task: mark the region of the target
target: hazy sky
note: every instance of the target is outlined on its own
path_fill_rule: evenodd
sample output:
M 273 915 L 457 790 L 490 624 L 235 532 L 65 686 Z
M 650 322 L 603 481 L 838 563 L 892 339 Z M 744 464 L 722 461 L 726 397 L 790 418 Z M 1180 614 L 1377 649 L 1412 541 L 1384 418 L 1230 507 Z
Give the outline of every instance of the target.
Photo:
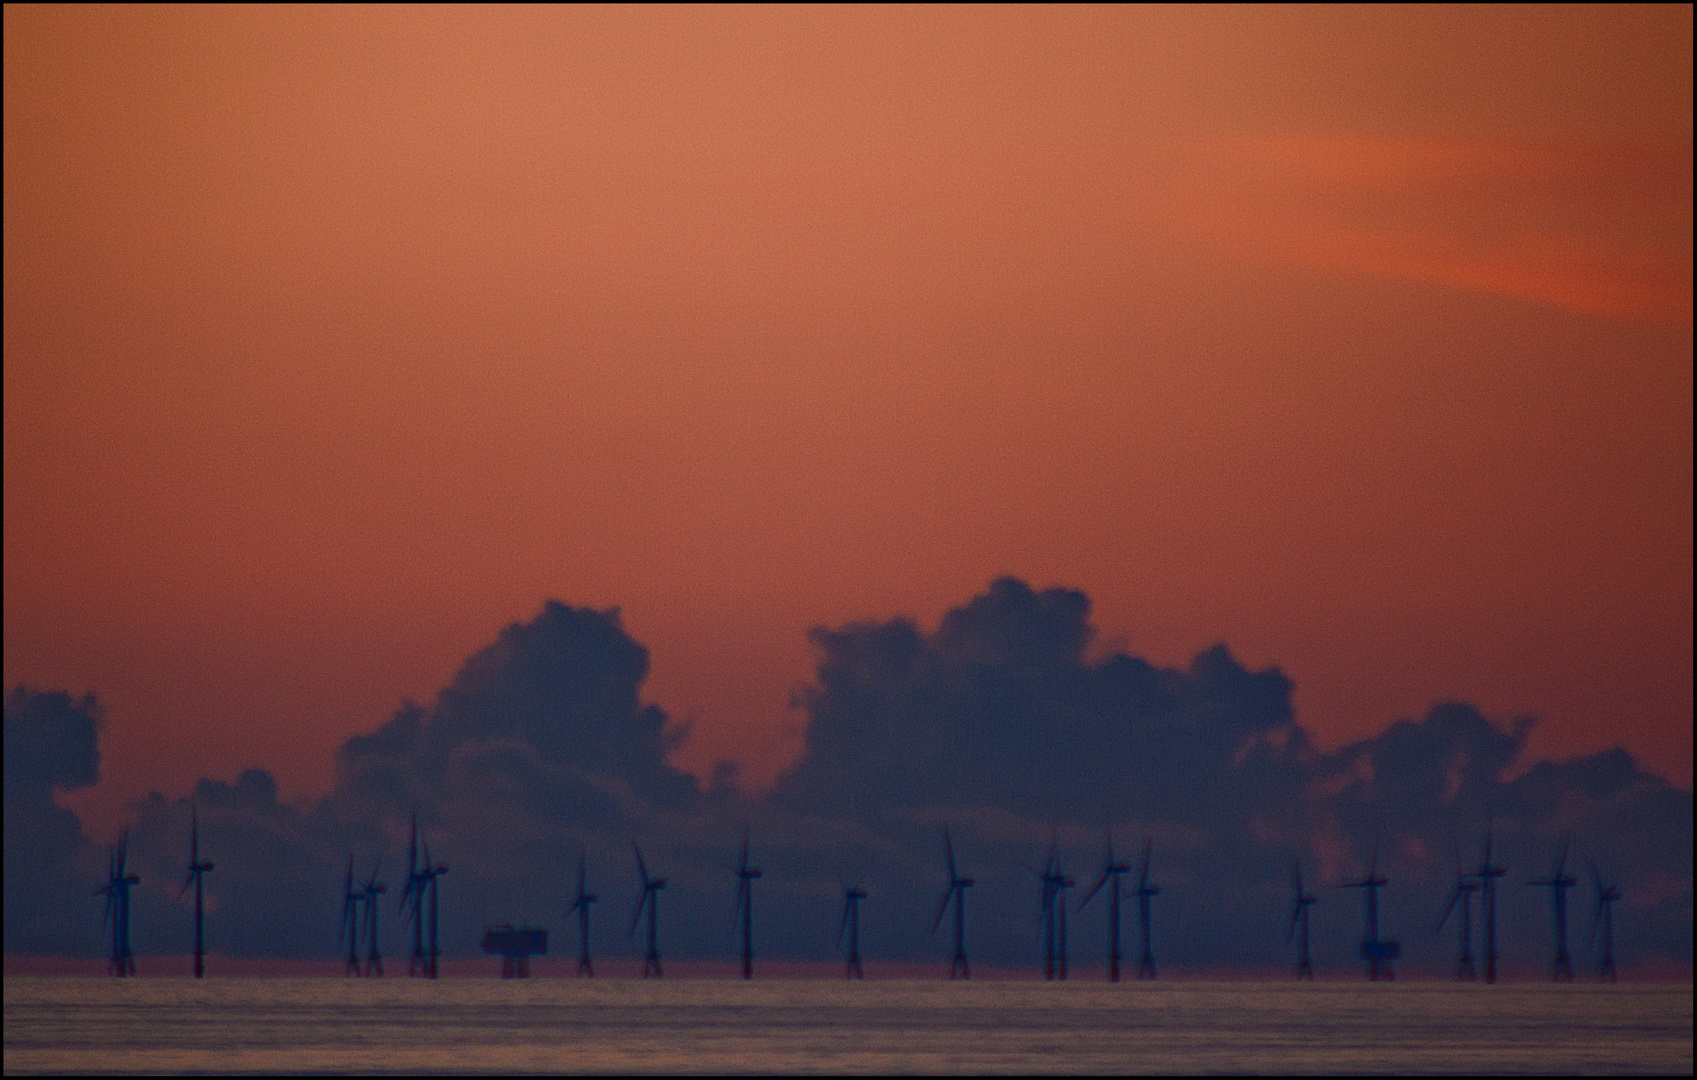
M 695 727 L 678 761 L 701 773 L 728 756 L 765 784 L 801 749 L 792 689 L 813 674 L 807 627 L 910 612 L 928 625 L 1002 573 L 1088 591 L 1106 642 L 1175 664 L 1216 641 L 1293 679 L 1299 721 L 1330 747 L 1452 698 L 1542 718 L 1530 748 L 1557 757 L 1624 743 L 1652 770 L 1688 787 L 1692 777 L 1692 8 L 1649 9 L 80 9 L 5 7 L 4 682 L 98 693 L 109 709 L 99 788 L 72 797 L 99 817 L 125 798 L 266 766 L 291 798 L 328 789 L 336 745 L 443 686 L 467 655 L 544 601 L 622 608 L 629 633 L 652 650 L 647 696 Z

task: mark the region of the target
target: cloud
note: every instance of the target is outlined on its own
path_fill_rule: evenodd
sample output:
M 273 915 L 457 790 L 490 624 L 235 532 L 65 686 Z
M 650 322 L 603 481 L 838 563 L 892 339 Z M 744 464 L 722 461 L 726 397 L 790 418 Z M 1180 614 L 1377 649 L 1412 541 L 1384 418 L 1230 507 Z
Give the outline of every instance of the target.
M 1311 880 L 1336 885 L 1363 872 L 1375 855 L 1394 883 L 1381 900 L 1385 926 L 1404 937 L 1409 966 L 1443 972 L 1449 945 L 1431 930 L 1452 879 L 1456 851 L 1472 859 L 1488 814 L 1497 820 L 1497 848 L 1522 880 L 1545 868 L 1563 834 L 1573 832 L 1575 858 L 1608 856 L 1629 892 L 1664 874 L 1681 883 L 1619 942 L 1623 956 L 1690 959 L 1691 797 L 1646 774 L 1619 749 L 1505 779 L 1534 724 L 1529 718 L 1495 724 L 1464 703 L 1443 703 L 1374 737 L 1322 755 L 1293 718 L 1290 680 L 1276 669 L 1247 670 L 1222 645 L 1203 651 L 1184 669 L 1163 668 L 1118 652 L 1091 661 L 1088 598 L 1071 590 L 1038 591 L 1003 578 L 926 633 L 906 618 L 814 630 L 819 679 L 803 699 L 808 715 L 807 752 L 771 799 L 793 813 L 845 821 L 901 850 L 897 871 L 879 881 L 887 898 L 940 887 L 940 828 L 951 821 L 959 849 L 977 865 L 980 885 L 972 899 L 988 956 L 1021 956 L 1035 890 L 1014 861 L 1040 862 L 1046 837 L 1058 834 L 1075 876 L 1100 865 L 1103 823 L 1112 822 L 1121 854 L 1152 837 L 1155 873 L 1167 888 L 1157 905 L 1159 950 L 1179 965 L 1279 967 L 1288 961 L 1277 924 L 1286 906 L 1291 859 L 1303 858 Z M 1316 961 L 1349 967 L 1360 925 L 1356 894 L 1327 890 L 1317 918 Z M 1547 918 L 1535 890 L 1509 889 L 1503 899 L 1503 945 L 1530 959 L 1548 950 Z M 1074 932 L 1086 953 L 1104 946 L 1105 932 L 1086 919 Z M 922 925 L 927 897 L 901 901 L 904 919 Z M 923 956 L 923 934 L 913 934 L 902 945 Z
M 843 879 L 866 887 L 862 945 L 869 960 L 942 961 L 949 945 L 929 930 L 943 888 L 942 828 L 950 827 L 962 871 L 978 879 L 968 898 L 969 951 L 980 963 L 1027 966 L 1036 955 L 1037 883 L 1029 872 L 1054 836 L 1070 873 L 1087 886 L 1100 864 L 1106 825 L 1124 857 L 1151 842 L 1157 959 L 1166 967 L 1284 969 L 1292 960 L 1282 939 L 1291 860 L 1301 858 L 1322 899 L 1314 911 L 1315 961 L 1324 970 L 1353 971 L 1361 921 L 1358 893 L 1337 889 L 1375 858 L 1392 883 L 1380 900 L 1385 931 L 1404 940 L 1405 970 L 1447 972 L 1452 941 L 1433 929 L 1459 858 L 1472 860 L 1488 814 L 1509 876 L 1500 901 L 1501 945 L 1511 967 L 1536 974 L 1549 949 L 1547 898 L 1521 883 L 1543 873 L 1563 837 L 1572 834 L 1575 871 L 1592 858 L 1625 892 L 1616 941 L 1623 966 L 1660 959 L 1691 963 L 1692 796 L 1645 773 L 1621 750 L 1515 772 L 1533 721 L 1495 722 L 1464 703 L 1444 703 L 1333 753 L 1318 752 L 1291 709 L 1292 682 L 1276 668 L 1250 670 L 1217 645 L 1179 669 L 1096 648 L 1086 595 L 1005 578 L 946 614 L 932 632 L 903 617 L 813 630 L 818 677 L 803 696 L 807 752 L 767 798 L 744 800 L 723 786 L 704 792 L 665 762 L 681 735 L 640 693 L 648 658 L 611 612 L 549 604 L 471 658 L 430 705 L 405 704 L 388 724 L 341 747 L 337 789 L 315 803 L 279 804 L 273 779 L 261 770 L 197 786 L 204 853 L 219 865 L 208 881 L 212 948 L 241 955 L 331 956 L 349 853 L 362 877 L 379 857 L 390 889 L 384 951 L 404 961 L 405 934 L 394 912 L 414 810 L 436 859 L 451 866 L 441 888 L 443 948 L 452 956 L 473 953 L 484 921 L 531 922 L 556 927 L 556 950 L 571 948 L 567 912 L 579 852 L 588 854 L 598 956 L 635 958 L 642 943 L 625 935 L 637 890 L 631 841 L 641 842 L 651 871 L 670 880 L 662 901 L 661 944 L 667 956 L 730 959 L 734 953 L 731 871 L 745 826 L 765 875 L 755 888 L 759 956 L 830 959 Z M 186 952 L 189 918 L 177 891 L 186 855 L 188 799 L 142 801 L 131 845 L 144 879 L 136 907 L 138 948 Z M 14 733 L 59 732 L 18 759 L 59 762 L 46 771 L 64 782 L 87 782 L 96 708 L 69 709 L 57 698 L 8 715 L 8 770 Z M 1105 913 L 1094 908 L 1073 921 L 1074 966 L 1087 973 L 1106 949 Z M 1579 896 L 1570 944 L 1583 968 L 1588 904 Z M 17 879 L 8 814 L 7 882 Z
M 95 952 L 99 933 L 88 925 L 90 913 L 98 918 L 99 902 L 90 903 L 85 885 L 102 863 L 74 814 L 54 803 L 55 793 L 90 786 L 98 780 L 98 739 L 105 712 L 92 694 L 77 700 L 64 692 L 41 692 L 19 686 L 6 699 L 4 707 L 4 941 L 8 953 L 69 953 L 86 956 Z
M 1544 302 L 1588 313 L 1689 321 L 1692 313 L 1691 144 L 1521 143 L 1330 135 L 1280 135 L 1224 138 L 1190 143 L 1172 152 L 1171 185 L 1161 197 L 1169 227 L 1250 257 L 1414 280 Z

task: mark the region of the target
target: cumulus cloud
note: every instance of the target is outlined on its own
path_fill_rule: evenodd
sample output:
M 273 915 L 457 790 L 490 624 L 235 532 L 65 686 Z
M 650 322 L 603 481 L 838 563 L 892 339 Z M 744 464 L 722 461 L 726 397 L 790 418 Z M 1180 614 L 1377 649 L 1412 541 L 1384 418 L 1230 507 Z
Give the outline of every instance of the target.
M 7 952 L 91 954 L 98 936 L 85 930 L 90 907 L 84 886 L 101 862 L 74 814 L 54 803 L 55 793 L 93 785 L 98 780 L 98 738 L 105 712 L 92 694 L 77 700 L 64 692 L 43 692 L 19 686 L 6 699 L 4 707 L 4 939 Z
M 1404 940 L 1405 968 L 1447 971 L 1451 941 L 1434 930 L 1458 857 L 1472 861 L 1488 814 L 1510 874 L 1499 909 L 1504 955 L 1530 975 L 1549 953 L 1547 897 L 1519 884 L 1544 872 L 1562 836 L 1573 834 L 1574 870 L 1593 857 L 1628 897 L 1617 920 L 1620 961 L 1691 960 L 1692 796 L 1646 774 L 1621 750 L 1513 773 L 1533 721 L 1494 722 L 1464 703 L 1447 703 L 1332 753 L 1319 752 L 1292 713 L 1290 680 L 1276 669 L 1249 670 L 1219 645 L 1172 669 L 1121 652 L 1095 653 L 1086 595 L 1001 579 L 927 630 L 905 617 L 815 629 L 817 679 L 800 697 L 807 714 L 806 754 L 767 798 L 744 800 L 722 785 L 705 792 L 665 760 L 683 735 L 640 695 L 648 654 L 620 626 L 618 613 L 547 604 L 534 620 L 508 627 L 428 705 L 405 704 L 386 725 L 341 747 L 337 788 L 316 803 L 279 804 L 271 777 L 255 769 L 232 785 L 209 780 L 198 787 L 203 842 L 220 867 L 209 880 L 213 948 L 250 955 L 331 955 L 348 853 L 363 873 L 381 855 L 395 901 L 414 810 L 437 858 L 452 868 L 441 889 L 443 946 L 450 955 L 472 953 L 483 921 L 529 921 L 557 927 L 556 949 L 571 946 L 565 917 L 579 852 L 587 852 L 598 908 L 594 947 L 603 956 L 636 956 L 641 946 L 624 935 L 637 891 L 631 840 L 641 841 L 651 869 L 671 881 L 662 902 L 662 943 L 670 957 L 732 957 L 732 863 L 745 825 L 766 873 L 756 889 L 757 946 L 763 957 L 832 957 L 842 879 L 867 887 L 862 944 L 869 959 L 941 960 L 948 945 L 929 928 L 943 886 L 942 827 L 951 827 L 962 870 L 978 879 L 968 898 L 969 948 L 979 962 L 1025 966 L 1036 954 L 1037 883 L 1028 870 L 1055 836 L 1070 872 L 1087 885 L 1101 860 L 1104 828 L 1111 826 L 1122 857 L 1153 840 L 1157 958 L 1175 968 L 1281 968 L 1291 960 L 1282 939 L 1291 859 L 1301 857 L 1323 900 L 1313 913 L 1317 965 L 1350 971 L 1361 926 L 1360 893 L 1337 888 L 1375 858 L 1393 882 L 1381 899 L 1386 931 Z M 164 952 L 186 950 L 187 918 L 175 892 L 185 855 L 188 800 L 141 802 L 134 843 L 145 879 L 136 939 Z M 18 721 L 19 740 L 56 730 L 60 742 L 21 749 L 18 760 L 58 762 L 35 770 L 62 785 L 91 780 L 93 704 L 80 713 L 61 702 Z M 1074 966 L 1101 965 L 1106 913 L 1093 909 L 1073 921 Z M 8 703 L 8 884 L 13 881 L 13 703 Z M 1571 945 L 1583 966 L 1588 901 L 1578 896 Z M 390 903 L 385 924 L 386 952 L 401 954 L 405 935 Z

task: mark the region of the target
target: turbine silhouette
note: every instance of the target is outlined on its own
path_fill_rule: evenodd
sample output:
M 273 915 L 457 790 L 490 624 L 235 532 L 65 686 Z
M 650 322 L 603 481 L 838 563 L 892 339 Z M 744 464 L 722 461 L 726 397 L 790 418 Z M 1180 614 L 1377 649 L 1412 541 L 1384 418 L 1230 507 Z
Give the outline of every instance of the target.
M 1110 886 L 1108 894 L 1108 926 L 1109 942 L 1107 979 L 1111 982 L 1119 982 L 1121 953 L 1120 929 L 1121 923 L 1120 908 L 1121 892 L 1119 876 L 1130 871 L 1129 864 L 1115 860 L 1110 831 L 1105 828 L 1105 851 L 1103 865 L 1098 877 L 1079 904 L 1077 910 L 1081 912 L 1106 883 Z
M 1456 977 L 1458 981 L 1474 981 L 1476 976 L 1471 949 L 1471 905 L 1472 893 L 1479 891 L 1482 886 L 1477 878 L 1466 874 L 1461 867 L 1459 851 L 1456 855 L 1456 883 L 1438 923 L 1437 930 L 1441 930 L 1452 912 L 1459 910 L 1460 943 Z
M 1481 887 L 1481 901 L 1484 926 L 1484 959 L 1485 981 L 1488 985 L 1496 981 L 1496 930 L 1495 881 L 1506 874 L 1506 869 L 1492 861 L 1493 820 L 1488 814 L 1487 829 L 1483 842 L 1481 862 L 1475 873 Z
M 1567 945 L 1567 918 L 1566 891 L 1577 883 L 1577 879 L 1565 873 L 1565 865 L 1570 837 L 1563 837 L 1550 876 L 1546 879 L 1527 882 L 1528 887 L 1548 887 L 1551 891 L 1551 895 L 1555 949 L 1551 969 L 1553 979 L 1557 981 L 1572 981 L 1571 963 Z
M 1615 885 L 1605 883 L 1594 862 L 1587 861 L 1595 893 L 1594 902 L 1595 908 L 1589 937 L 1594 941 L 1601 931 L 1602 943 L 1598 977 L 1599 981 L 1615 982 L 1616 978 L 1613 938 L 1612 903 L 1620 899 L 1621 893 Z
M 657 944 L 657 893 L 666 887 L 666 879 L 650 877 L 638 845 L 633 841 L 633 846 L 642 884 L 642 892 L 633 913 L 628 937 L 632 937 L 645 907 L 648 913 L 647 950 L 644 962 L 643 977 L 663 977 L 663 971 Z
M 1139 902 L 1141 945 L 1138 979 L 1157 977 L 1151 947 L 1150 899 L 1159 893 L 1159 887 L 1149 883 L 1149 874 L 1152 840 L 1147 837 L 1140 865 L 1137 894 Z
M 1317 896 L 1305 892 L 1303 884 L 1299 860 L 1293 862 L 1293 900 L 1286 940 L 1288 944 L 1300 927 L 1301 934 L 1299 946 L 1298 978 L 1312 980 L 1313 972 L 1310 959 L 1309 908 L 1318 900 Z
M 846 959 L 845 978 L 864 979 L 859 947 L 859 902 L 867 896 L 866 892 L 858 886 L 852 886 L 840 879 L 844 898 L 841 920 L 839 926 L 838 943 L 842 942 L 846 933 L 848 942 L 848 951 Z
M 405 918 L 410 903 L 411 909 L 412 943 L 408 966 L 408 977 L 414 977 L 421 973 L 429 976 L 429 960 L 424 943 L 424 918 L 423 901 L 426 885 L 430 879 L 429 875 L 420 871 L 418 857 L 418 830 L 415 811 L 412 816 L 408 853 L 407 880 L 399 900 L 401 914 Z
M 130 889 L 141 881 L 138 875 L 128 873 L 126 869 L 128 830 L 121 832 L 119 841 L 109 854 L 108 882 L 92 895 L 105 895 L 104 922 L 112 928 L 112 949 L 109 959 L 108 974 L 117 977 L 130 977 L 136 973 L 130 939 Z
M 734 870 L 738 880 L 737 898 L 738 922 L 742 931 L 742 977 L 746 980 L 752 978 L 752 927 L 751 882 L 761 876 L 761 869 L 749 866 L 749 830 L 745 825 L 745 834 L 738 865 Z
M 933 922 L 932 931 L 934 935 L 952 901 L 955 909 L 954 946 L 949 976 L 951 980 L 957 978 L 970 979 L 970 970 L 964 947 L 964 890 L 974 884 L 974 879 L 961 877 L 957 872 L 949 830 L 944 826 L 947 870 L 949 882 Z
M 580 952 L 578 964 L 578 974 L 582 977 L 594 978 L 594 969 L 590 952 L 589 935 L 590 906 L 598 899 L 597 895 L 586 892 L 586 851 L 580 849 L 576 895 L 570 911 L 578 913 L 580 936 Z
M 387 885 L 376 880 L 383 856 L 379 855 L 374 861 L 372 871 L 362 887 L 362 898 L 366 908 L 366 930 L 368 945 L 365 972 L 366 976 L 382 976 L 384 972 L 379 943 L 379 897 L 387 892 Z
M 1051 843 L 1041 872 L 1027 865 L 1026 869 L 1040 880 L 1042 888 L 1038 919 L 1042 925 L 1044 948 L 1044 978 L 1049 980 L 1066 978 L 1066 916 L 1064 890 L 1074 884 L 1062 871 L 1058 854 L 1058 841 L 1052 833 Z
M 342 936 L 346 937 L 348 949 L 345 960 L 345 976 L 358 976 L 362 974 L 358 956 L 358 941 L 361 927 L 360 906 L 364 899 L 363 894 L 355 889 L 353 872 L 354 856 L 349 854 L 344 886 L 344 903 L 341 914 Z
M 198 979 L 204 976 L 203 909 L 202 875 L 214 869 L 214 865 L 211 861 L 202 862 L 198 855 L 198 815 L 197 804 L 191 801 L 191 854 L 186 878 L 179 892 L 179 900 L 185 894 L 191 882 L 194 886 L 195 900 L 194 977 Z
M 1395 978 L 1392 962 L 1400 956 L 1400 943 L 1379 938 L 1377 890 L 1388 884 L 1388 880 L 1377 873 L 1377 850 L 1375 850 L 1368 874 L 1362 881 L 1346 883 L 1341 887 L 1363 889 L 1365 900 L 1365 934 L 1360 946 L 1360 954 L 1367 962 L 1368 980 L 1375 981 L 1382 977 L 1393 982 Z

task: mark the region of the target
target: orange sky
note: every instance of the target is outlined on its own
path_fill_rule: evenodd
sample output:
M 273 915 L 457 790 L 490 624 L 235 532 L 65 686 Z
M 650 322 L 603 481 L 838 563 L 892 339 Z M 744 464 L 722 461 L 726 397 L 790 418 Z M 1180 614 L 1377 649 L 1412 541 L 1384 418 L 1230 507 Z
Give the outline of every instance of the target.
M 110 706 L 101 789 L 72 801 L 108 818 L 120 799 L 262 764 L 292 797 L 326 790 L 337 743 L 445 684 L 462 659 L 549 598 L 624 609 L 627 628 L 652 650 L 651 698 L 695 727 L 680 762 L 701 772 L 728 755 L 763 783 L 801 746 L 788 691 L 810 676 L 807 626 L 907 612 L 929 622 L 1003 573 L 1087 590 L 1106 642 L 1173 664 L 1217 640 L 1294 678 L 1299 719 L 1330 747 L 1449 697 L 1543 718 L 1533 750 L 1561 756 L 1624 742 L 1653 770 L 1688 786 L 1692 776 L 1692 9 L 1663 9 L 66 9 L 5 7 L 5 683 L 94 691 Z

